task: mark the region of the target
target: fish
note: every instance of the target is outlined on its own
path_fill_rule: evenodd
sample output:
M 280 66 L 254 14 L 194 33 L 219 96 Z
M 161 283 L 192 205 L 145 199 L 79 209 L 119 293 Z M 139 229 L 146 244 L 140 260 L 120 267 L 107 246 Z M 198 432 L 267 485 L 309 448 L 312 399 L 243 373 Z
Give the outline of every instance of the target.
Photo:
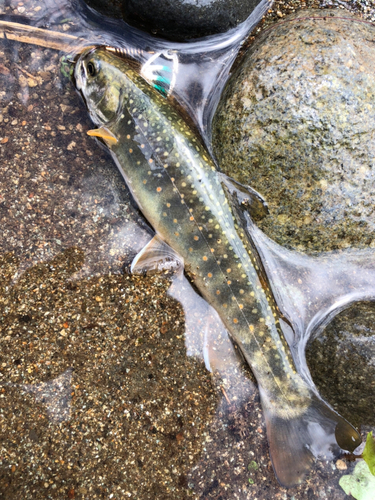
M 290 487 L 302 483 L 312 468 L 314 457 L 332 458 L 343 450 L 353 451 L 362 442 L 358 431 L 326 403 L 311 384 L 298 372 L 286 339 L 292 327 L 276 303 L 268 278 L 247 228 L 247 222 L 267 214 L 267 204 L 260 195 L 249 186 L 244 186 L 220 172 L 197 131 L 166 95 L 143 78 L 136 64 L 117 55 L 105 47 L 95 47 L 82 52 L 75 62 L 74 75 L 76 88 L 83 98 L 96 129 L 89 131 L 107 146 L 141 212 L 155 231 L 155 236 L 135 258 L 130 269 L 137 273 L 155 261 L 183 267 L 204 299 L 216 310 L 232 339 L 236 343 L 257 380 L 266 427 L 271 459 L 276 477 L 283 486 Z

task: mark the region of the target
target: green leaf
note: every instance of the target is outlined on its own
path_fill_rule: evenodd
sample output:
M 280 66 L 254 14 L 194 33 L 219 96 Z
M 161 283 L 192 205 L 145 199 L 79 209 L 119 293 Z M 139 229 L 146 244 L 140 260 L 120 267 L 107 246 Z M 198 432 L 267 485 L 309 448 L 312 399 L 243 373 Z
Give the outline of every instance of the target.
M 366 443 L 362 456 L 365 461 L 367 464 L 372 474 L 375 476 L 375 441 L 372 434 L 372 431 L 367 434 L 367 435 Z
M 347 495 L 351 495 L 357 500 L 374 500 L 375 482 L 375 477 L 370 471 L 365 461 L 361 459 L 357 464 L 352 474 L 341 477 L 339 483 L 340 485 Z
M 60 70 L 63 75 L 67 78 L 72 78 L 73 70 L 74 72 L 74 67 L 73 65 L 67 56 L 62 56 L 60 60 Z

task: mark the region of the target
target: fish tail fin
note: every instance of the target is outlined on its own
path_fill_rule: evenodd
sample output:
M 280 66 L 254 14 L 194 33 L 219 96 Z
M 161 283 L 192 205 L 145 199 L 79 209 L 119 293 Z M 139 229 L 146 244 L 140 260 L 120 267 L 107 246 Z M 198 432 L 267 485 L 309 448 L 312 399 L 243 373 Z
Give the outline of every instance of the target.
M 311 469 L 315 458 L 331 460 L 338 455 L 341 449 L 347 450 L 351 452 L 361 443 L 361 436 L 355 428 L 313 393 L 308 405 L 298 416 L 292 408 L 289 416 L 287 410 L 280 412 L 262 393 L 262 404 L 264 411 L 272 464 L 278 481 L 285 487 L 290 487 L 300 484 Z

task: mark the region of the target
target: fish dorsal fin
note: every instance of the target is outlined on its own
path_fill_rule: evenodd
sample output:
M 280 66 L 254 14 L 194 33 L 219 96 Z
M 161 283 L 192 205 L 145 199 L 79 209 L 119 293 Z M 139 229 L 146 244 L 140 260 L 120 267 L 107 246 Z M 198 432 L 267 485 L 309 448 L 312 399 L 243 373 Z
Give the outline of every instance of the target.
M 248 241 L 252 249 L 252 255 L 253 263 L 257 270 L 257 274 L 263 289 L 270 289 L 269 277 L 257 248 L 247 229 L 249 222 L 253 220 L 254 215 L 259 219 L 263 218 L 268 212 L 268 205 L 260 194 L 248 186 L 244 186 L 230 178 L 224 174 L 220 173 L 222 181 L 222 185 L 226 193 L 232 208 L 232 212 L 238 224 L 245 229 L 249 236 Z M 296 340 L 294 333 L 293 326 L 290 322 L 288 316 L 284 315 L 283 310 L 278 307 L 278 317 L 282 331 L 289 344 L 295 344 Z M 277 306 L 279 302 L 275 299 Z
M 220 172 L 219 175 L 222 183 L 231 201 L 235 198 L 239 207 L 243 210 L 247 210 L 253 220 L 260 220 L 269 214 L 268 205 L 262 196 L 255 190 L 249 186 L 245 186 L 224 174 Z
M 248 234 L 247 228 L 248 221 L 252 221 L 254 215 L 260 219 L 268 213 L 268 207 L 262 196 L 250 187 L 241 184 L 222 173 L 218 173 L 222 182 L 222 186 L 226 194 L 231 207 L 232 213 L 238 225 L 244 228 Z M 257 268 L 257 273 L 260 281 L 263 288 L 269 288 L 267 274 L 264 268 L 261 258 L 251 237 L 248 240 L 252 248 L 252 258 Z
M 151 274 L 160 273 L 166 271 L 170 271 L 179 275 L 183 273 L 184 265 L 184 259 L 179 255 L 166 243 L 156 234 L 143 249 L 135 256 L 130 269 L 133 274 Z
M 141 69 L 141 74 L 146 80 L 151 85 L 164 97 L 168 97 L 173 91 L 175 86 L 179 63 L 177 54 L 171 50 L 161 52 L 157 52 L 150 57 Z

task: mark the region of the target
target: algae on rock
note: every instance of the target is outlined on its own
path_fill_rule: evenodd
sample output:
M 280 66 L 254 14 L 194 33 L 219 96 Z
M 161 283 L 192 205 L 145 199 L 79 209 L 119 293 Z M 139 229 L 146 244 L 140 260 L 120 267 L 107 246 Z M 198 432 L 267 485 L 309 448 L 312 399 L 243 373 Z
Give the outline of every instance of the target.
M 249 184 L 264 196 L 270 207 L 270 215 L 258 224 L 267 235 L 282 245 L 310 253 L 346 248 L 375 246 L 375 216 L 372 197 L 375 186 L 375 43 L 375 27 L 364 23 L 356 17 L 338 10 L 302 10 L 261 35 L 248 51 L 243 62 L 229 81 L 217 109 L 213 124 L 213 147 L 222 170 L 241 182 Z
M 375 355 L 375 331 L 374 327 L 375 313 L 375 302 L 363 302 L 354 304 L 339 314 L 331 321 L 322 334 L 308 345 L 306 351 L 306 359 L 312 376 L 322 397 L 329 401 L 338 412 L 348 419 L 355 425 L 375 425 L 374 409 L 375 405 L 375 367 L 374 363 Z

